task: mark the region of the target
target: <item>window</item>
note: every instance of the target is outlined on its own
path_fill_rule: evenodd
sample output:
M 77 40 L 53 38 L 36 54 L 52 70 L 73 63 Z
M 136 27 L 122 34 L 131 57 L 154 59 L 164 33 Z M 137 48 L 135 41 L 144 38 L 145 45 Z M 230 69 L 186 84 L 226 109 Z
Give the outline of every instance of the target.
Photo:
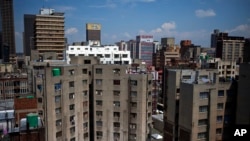
M 209 94 L 209 92 L 200 92 L 199 96 L 201 100 L 202 99 L 207 99 Z
M 116 68 L 117 69 L 113 69 L 113 73 L 116 74 L 120 74 L 120 69 Z
M 137 91 L 131 91 L 130 94 L 131 97 L 137 97 Z
M 221 97 L 225 96 L 224 95 L 224 90 L 219 90 L 218 92 L 218 96 Z
M 101 54 L 97 54 L 97 58 L 98 57 L 102 58 L 104 56 Z
M 208 124 L 208 120 L 206 119 L 202 119 L 198 121 L 198 126 L 203 126 Z
M 110 58 L 110 54 L 105 54 L 105 58 Z
M 102 139 L 103 133 L 101 131 L 97 131 L 96 133 L 97 139 Z
M 55 83 L 54 85 L 55 91 L 57 91 L 61 90 L 61 84 L 59 83 Z
M 120 138 L 120 133 L 114 133 L 114 138 L 115 140 Z
M 224 104 L 222 103 L 218 103 L 217 105 L 217 109 L 222 110 L 224 106 Z
M 83 103 L 83 107 L 88 107 L 88 101 L 84 101 Z
M 75 127 L 71 127 L 70 129 L 70 133 L 75 133 Z
M 69 70 L 68 73 L 70 75 L 74 75 L 74 70 L 72 69 L 73 70 Z
M 84 129 L 88 128 L 88 122 L 84 122 L 86 123 L 83 123 L 83 127 Z
M 120 96 L 120 91 L 113 91 L 113 95 L 116 96 Z
M 129 134 L 129 139 L 134 140 L 136 140 L 136 134 Z
M 222 128 L 217 128 L 216 130 L 216 134 L 222 134 Z
M 70 93 L 69 95 L 69 99 L 74 99 L 74 95 L 76 95 L 74 93 Z
M 87 80 L 82 80 L 82 84 L 85 85 L 87 85 Z
M 119 58 L 119 54 L 115 54 L 114 57 L 115 58 Z
M 75 137 L 73 138 L 71 138 L 70 141 L 75 141 Z
M 137 114 L 135 113 L 130 113 L 130 118 L 136 118 L 137 116 Z
M 84 133 L 84 139 L 87 139 L 88 137 L 88 133 Z
M 55 96 L 55 102 L 57 103 L 61 101 L 61 96 Z
M 135 102 L 130 102 L 130 106 L 136 108 L 137 107 L 137 103 Z
M 102 106 L 102 101 L 100 100 L 96 100 L 96 105 L 101 106 Z
M 74 110 L 75 109 L 75 105 L 74 104 L 70 104 L 72 105 L 69 105 L 69 110 Z
M 56 132 L 56 138 L 58 138 L 62 136 L 62 131 L 58 131 L 60 132 Z
M 60 119 L 58 120 L 56 120 L 56 126 L 61 126 L 62 122 L 62 120 Z
M 113 85 L 120 85 L 120 80 L 113 80 Z
M 114 107 L 120 107 L 120 101 L 114 101 L 113 103 Z
M 96 111 L 96 115 L 98 116 L 102 116 L 102 111 Z
M 202 133 L 198 133 L 198 139 L 205 139 L 207 135 L 207 133 L 205 132 L 200 132 Z
M 122 58 L 127 58 L 129 56 L 126 54 L 122 54 Z
M 60 114 L 61 112 L 61 108 L 56 108 L 55 110 L 56 114 Z
M 102 79 L 96 79 L 96 85 L 101 85 L 102 83 Z
M 91 64 L 91 60 L 84 60 L 84 64 Z
M 102 94 L 102 90 L 96 90 L 96 95 L 101 96 Z
M 184 75 L 183 74 L 182 79 L 191 79 L 191 75 Z
M 87 74 L 88 70 L 86 69 L 82 69 L 82 74 Z
M 70 116 L 70 123 L 71 125 L 75 125 L 75 116 L 73 115 L 74 116 Z
M 120 123 L 118 122 L 114 122 L 113 126 L 116 128 L 119 128 L 120 127 Z
M 41 103 L 42 103 L 42 98 L 38 98 L 38 102 Z
M 83 91 L 83 96 L 87 96 L 88 95 L 88 91 Z
M 131 85 L 136 86 L 137 86 L 137 80 L 131 80 L 130 83 Z
M 207 112 L 208 110 L 208 106 L 200 106 L 199 108 L 199 112 Z
M 136 124 L 132 123 L 130 123 L 129 126 L 130 129 L 136 129 Z
M 115 117 L 120 117 L 120 112 L 114 112 L 113 115 Z
M 96 74 L 102 74 L 102 69 L 100 68 L 96 68 Z
M 74 87 L 74 81 L 70 81 L 72 82 L 69 82 L 69 87 Z
M 221 123 L 223 119 L 223 117 L 221 116 L 217 116 L 217 121 L 216 119 L 217 123 Z
M 102 121 L 96 121 L 96 126 L 100 126 L 98 127 L 102 126 Z

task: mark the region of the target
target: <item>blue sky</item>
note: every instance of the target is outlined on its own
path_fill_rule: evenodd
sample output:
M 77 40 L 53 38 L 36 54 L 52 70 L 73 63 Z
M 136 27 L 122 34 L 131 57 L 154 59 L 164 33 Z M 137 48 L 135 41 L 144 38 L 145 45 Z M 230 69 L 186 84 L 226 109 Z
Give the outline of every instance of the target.
M 145 34 L 154 36 L 154 40 L 160 41 L 160 38 L 165 37 L 175 37 L 176 44 L 179 44 L 180 40 L 187 39 L 192 40 L 192 44 L 200 45 L 204 47 L 210 47 L 210 36 L 214 29 L 220 29 L 220 31 L 228 32 L 230 35 L 237 36 L 250 37 L 250 0 L 14 0 L 14 13 L 16 44 L 17 52 L 22 52 L 22 45 L 23 19 L 23 14 L 38 14 L 40 8 L 52 8 L 59 12 L 65 12 L 65 36 L 67 37 L 70 44 L 73 42 L 85 41 L 85 23 L 99 23 L 103 26 L 101 32 L 102 44 L 113 44 L 117 41 L 135 39 L 136 35 Z

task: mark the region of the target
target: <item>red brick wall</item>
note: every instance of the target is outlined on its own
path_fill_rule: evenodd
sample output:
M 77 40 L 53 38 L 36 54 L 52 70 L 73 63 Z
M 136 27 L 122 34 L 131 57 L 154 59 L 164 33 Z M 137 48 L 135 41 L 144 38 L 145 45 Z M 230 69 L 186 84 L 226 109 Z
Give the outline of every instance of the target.
M 16 98 L 14 101 L 14 109 L 17 110 L 34 109 L 37 109 L 37 99 L 35 98 Z

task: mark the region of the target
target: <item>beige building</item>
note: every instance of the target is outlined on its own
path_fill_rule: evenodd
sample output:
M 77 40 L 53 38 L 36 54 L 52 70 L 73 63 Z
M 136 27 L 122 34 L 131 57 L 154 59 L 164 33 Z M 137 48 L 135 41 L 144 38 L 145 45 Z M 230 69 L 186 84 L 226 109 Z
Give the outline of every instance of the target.
M 39 51 L 40 55 L 41 55 L 45 52 L 55 52 L 57 55 L 57 59 L 62 60 L 63 58 L 63 54 L 65 49 L 64 24 L 64 13 L 59 13 L 54 11 L 54 9 L 44 9 L 42 8 L 39 15 L 36 15 L 35 20 L 35 38 L 34 36 L 35 49 Z
M 150 130 L 152 126 L 152 97 L 151 93 L 152 85 L 152 74 L 126 74 L 127 68 L 128 67 L 119 65 L 95 65 L 93 68 L 93 88 L 94 96 L 93 107 L 94 111 L 93 116 L 94 130 L 94 140 L 101 141 L 108 141 L 112 140 L 116 141 L 120 140 L 137 141 L 146 141 L 150 134 Z
M 152 74 L 141 74 L 137 73 L 131 74 L 128 73 L 128 66 L 122 65 L 113 65 L 99 64 L 100 61 L 94 57 L 71 57 L 71 64 L 66 64 L 62 61 L 45 60 L 42 62 L 31 62 L 33 70 L 32 71 L 34 84 L 33 88 L 36 94 L 38 102 L 38 113 L 45 125 L 45 136 L 47 141 L 60 141 L 64 140 L 75 141 L 83 141 L 94 140 L 99 141 L 120 140 L 145 141 L 150 135 L 152 124 L 152 97 L 151 93 L 152 85 Z
M 164 140 L 168 140 L 171 141 L 175 140 L 182 141 L 209 140 L 218 141 L 227 139 L 228 130 L 234 119 L 234 108 L 235 104 L 233 100 L 235 99 L 235 89 L 230 81 L 223 82 L 219 81 L 218 73 L 217 70 L 175 70 L 171 69 L 167 71 L 167 85 L 165 101 L 166 110 L 164 113 Z

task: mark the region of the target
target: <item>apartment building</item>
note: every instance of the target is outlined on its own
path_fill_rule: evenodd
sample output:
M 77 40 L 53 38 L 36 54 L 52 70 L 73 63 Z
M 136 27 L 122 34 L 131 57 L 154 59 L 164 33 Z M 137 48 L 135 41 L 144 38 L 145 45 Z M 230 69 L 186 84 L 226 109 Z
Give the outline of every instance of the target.
M 32 62 L 33 88 L 36 94 L 38 103 L 38 112 L 39 116 L 43 121 L 45 125 L 45 133 L 46 141 L 58 141 L 62 140 L 77 141 L 81 140 L 84 141 L 88 141 L 90 137 L 89 132 L 89 83 L 91 83 L 91 79 L 90 75 L 91 71 L 91 62 L 97 64 L 98 60 L 92 59 L 92 60 L 85 57 L 86 60 L 82 59 L 81 60 L 73 59 L 71 64 L 67 64 L 62 61 Z
M 40 14 L 36 15 L 35 20 L 35 27 L 34 25 L 35 31 L 35 35 L 34 39 L 30 38 L 30 42 L 34 42 L 34 49 L 39 51 L 40 55 L 46 52 L 55 52 L 57 55 L 57 59 L 62 60 L 64 56 L 64 51 L 66 47 L 65 45 L 64 28 L 64 13 L 55 12 L 55 10 L 53 9 L 49 9 L 43 8 L 40 10 Z
M 169 69 L 165 75 L 167 89 L 163 90 L 166 94 L 164 103 L 167 110 L 164 113 L 164 140 L 174 141 L 184 141 L 207 140 L 216 140 L 214 141 L 228 140 L 228 134 L 229 130 L 233 123 L 235 119 L 235 99 L 236 93 L 235 82 L 226 81 L 219 81 L 218 73 L 217 70 L 179 70 Z
M 92 56 L 99 57 L 101 62 L 101 63 L 106 64 L 131 64 L 132 61 L 130 55 L 130 51 L 124 50 L 119 50 L 119 47 L 115 45 L 103 46 L 94 46 L 86 45 L 84 46 L 68 46 L 68 48 L 66 51 L 66 57 L 67 63 L 70 63 L 71 59 L 69 58 L 76 56 Z
M 93 113 L 93 121 L 94 125 L 92 131 L 94 134 L 92 140 L 101 141 L 113 140 L 116 141 L 120 140 L 139 141 L 143 141 L 147 140 L 150 136 L 151 127 L 152 121 L 151 117 L 152 115 L 152 96 L 151 92 L 152 86 L 152 74 L 137 74 L 139 73 L 130 74 L 126 73 L 128 67 L 119 65 L 102 65 L 94 65 L 93 70 Z

